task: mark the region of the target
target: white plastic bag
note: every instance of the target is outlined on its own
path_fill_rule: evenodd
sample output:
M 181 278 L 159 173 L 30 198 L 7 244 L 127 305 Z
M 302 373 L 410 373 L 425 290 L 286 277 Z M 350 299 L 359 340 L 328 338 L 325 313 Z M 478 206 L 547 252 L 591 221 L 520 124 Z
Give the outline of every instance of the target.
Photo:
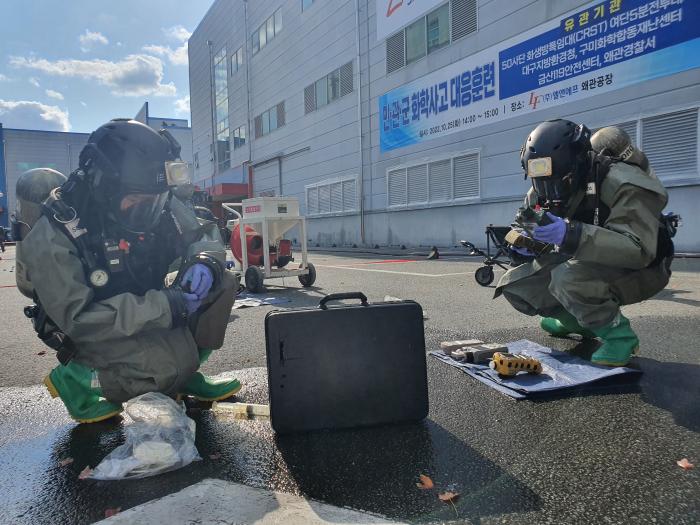
M 129 478 L 141 478 L 184 467 L 193 461 L 201 459 L 195 446 L 195 422 L 186 415 L 183 408 L 170 398 L 160 393 L 153 392 L 144 394 L 129 401 L 126 405 L 125 411 L 134 422 L 125 426 L 126 442 L 111 452 L 93 471 L 89 478 L 103 480 L 113 480 Z

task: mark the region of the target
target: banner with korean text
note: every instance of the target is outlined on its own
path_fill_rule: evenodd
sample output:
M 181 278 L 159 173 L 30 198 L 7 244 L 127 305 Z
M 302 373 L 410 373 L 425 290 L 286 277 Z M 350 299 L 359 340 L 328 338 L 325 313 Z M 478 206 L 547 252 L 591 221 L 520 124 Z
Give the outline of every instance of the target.
M 380 146 L 383 152 L 585 98 L 648 80 L 700 67 L 700 0 L 606 0 L 591 3 L 558 19 L 551 20 L 531 30 L 384 94 L 379 98 Z

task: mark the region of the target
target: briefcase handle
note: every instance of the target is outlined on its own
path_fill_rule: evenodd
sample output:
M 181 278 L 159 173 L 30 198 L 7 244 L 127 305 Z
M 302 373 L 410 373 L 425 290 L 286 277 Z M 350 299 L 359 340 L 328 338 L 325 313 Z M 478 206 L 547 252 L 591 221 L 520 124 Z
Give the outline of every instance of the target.
M 361 292 L 347 292 L 343 293 L 336 293 L 330 294 L 321 299 L 319 304 L 319 308 L 326 310 L 327 308 L 326 304 L 331 301 L 342 300 L 355 299 L 359 299 L 363 306 L 368 306 L 368 300 L 366 296 Z

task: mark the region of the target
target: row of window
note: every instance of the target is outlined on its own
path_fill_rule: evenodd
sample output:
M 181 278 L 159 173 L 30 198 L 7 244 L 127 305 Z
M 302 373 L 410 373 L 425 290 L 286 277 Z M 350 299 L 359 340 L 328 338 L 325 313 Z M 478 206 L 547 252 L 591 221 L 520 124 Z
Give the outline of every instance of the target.
M 285 125 L 285 103 L 283 101 L 259 115 L 255 117 L 255 139 L 259 138 Z
M 387 171 L 387 207 L 397 207 L 433 203 L 443 203 L 461 199 L 478 198 L 480 193 L 479 160 L 479 153 L 470 153 L 427 163 L 421 163 L 399 168 L 394 168 Z
M 352 92 L 353 90 L 353 63 L 351 61 L 318 80 L 305 88 L 304 95 L 305 113 L 307 114 L 336 100 Z
M 477 0 L 450 0 L 392 36 L 386 40 L 386 72 L 391 73 L 467 35 L 477 31 Z
M 268 18 L 251 36 L 251 45 L 253 54 L 255 54 L 261 50 L 281 32 L 282 28 L 282 24 L 281 7 L 275 11 L 273 15 Z

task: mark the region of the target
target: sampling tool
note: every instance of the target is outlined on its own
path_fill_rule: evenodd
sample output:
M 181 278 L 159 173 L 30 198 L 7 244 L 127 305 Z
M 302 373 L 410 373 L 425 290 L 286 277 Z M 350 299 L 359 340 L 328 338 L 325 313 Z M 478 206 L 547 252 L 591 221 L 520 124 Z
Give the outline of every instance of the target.
M 542 373 L 542 366 L 539 360 L 525 355 L 518 355 L 505 352 L 495 352 L 488 366 L 502 376 L 511 377 L 522 371 L 532 374 L 538 374 Z

